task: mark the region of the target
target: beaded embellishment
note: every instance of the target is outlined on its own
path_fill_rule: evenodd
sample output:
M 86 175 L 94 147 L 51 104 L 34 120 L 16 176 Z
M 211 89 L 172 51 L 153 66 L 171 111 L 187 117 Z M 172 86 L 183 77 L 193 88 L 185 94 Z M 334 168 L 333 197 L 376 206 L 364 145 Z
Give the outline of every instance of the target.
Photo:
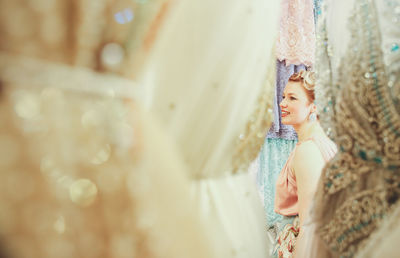
M 349 21 L 350 30 L 352 35 L 347 55 L 342 60 L 337 82 L 327 81 L 332 78 L 332 71 L 329 65 L 330 49 L 326 39 L 326 27 L 323 20 L 319 39 L 320 59 L 327 63 L 321 65 L 326 68 L 319 77 L 327 96 L 322 102 L 324 106 L 322 118 L 333 121 L 324 125 L 331 129 L 331 133 L 339 148 L 339 153 L 325 168 L 321 177 L 320 194 L 316 209 L 320 222 L 319 230 L 321 237 L 334 253 L 338 253 L 343 257 L 352 257 L 388 212 L 400 195 L 399 183 L 400 179 L 400 119 L 398 111 L 398 103 L 392 99 L 393 88 L 400 88 L 399 84 L 391 85 L 399 75 L 398 71 L 389 76 L 384 63 L 384 59 L 381 47 L 381 36 L 374 1 L 370 0 L 357 0 L 353 14 Z

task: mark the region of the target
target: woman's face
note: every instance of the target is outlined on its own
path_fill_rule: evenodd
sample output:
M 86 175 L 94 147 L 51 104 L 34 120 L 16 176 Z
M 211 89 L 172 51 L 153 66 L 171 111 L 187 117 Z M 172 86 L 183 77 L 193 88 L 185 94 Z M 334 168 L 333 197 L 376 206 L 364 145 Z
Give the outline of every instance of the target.
M 289 125 L 293 125 L 293 126 L 301 124 L 307 121 L 308 117 L 311 112 L 315 111 L 315 105 L 309 102 L 308 97 L 307 99 L 306 91 L 303 87 L 300 82 L 289 81 L 285 88 L 283 95 L 283 99 L 280 104 L 281 112 L 281 118 L 282 124 Z

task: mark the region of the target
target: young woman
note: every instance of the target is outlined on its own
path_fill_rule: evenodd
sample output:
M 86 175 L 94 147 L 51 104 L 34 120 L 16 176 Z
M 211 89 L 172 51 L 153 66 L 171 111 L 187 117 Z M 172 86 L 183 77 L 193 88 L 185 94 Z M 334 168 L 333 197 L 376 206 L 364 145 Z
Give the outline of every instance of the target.
M 275 212 L 285 216 L 285 219 L 277 225 L 278 237 L 274 255 L 280 257 L 293 257 L 296 240 L 306 237 L 301 229 L 303 224 L 307 220 L 310 207 L 322 169 L 327 161 L 331 159 L 337 151 L 336 146 L 325 134 L 319 123 L 316 107 L 314 103 L 315 98 L 314 93 L 315 81 L 313 72 L 303 71 L 293 74 L 285 88 L 282 101 L 280 104 L 282 116 L 282 123 L 288 125 L 292 125 L 297 133 L 299 141 L 289 157 L 277 180 L 275 202 Z

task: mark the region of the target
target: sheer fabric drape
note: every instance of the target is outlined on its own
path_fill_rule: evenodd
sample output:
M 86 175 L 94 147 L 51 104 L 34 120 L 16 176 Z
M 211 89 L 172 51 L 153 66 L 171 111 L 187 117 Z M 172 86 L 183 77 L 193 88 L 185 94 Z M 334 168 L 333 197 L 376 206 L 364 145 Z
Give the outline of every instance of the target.
M 268 247 L 265 228 L 265 220 L 260 200 L 253 180 L 245 172 L 251 161 L 256 158 L 271 120 L 273 92 L 275 72 L 275 57 L 272 52 L 275 40 L 279 9 L 279 1 L 267 2 L 258 0 L 246 1 L 206 1 L 183 1 L 175 3 L 175 11 L 170 13 L 170 19 L 163 26 L 138 81 L 143 87 L 143 95 L 147 108 L 159 118 L 164 129 L 178 145 L 188 169 L 188 175 L 193 179 L 192 190 L 193 197 L 201 206 L 201 214 L 206 218 L 213 221 L 224 234 L 232 248 L 231 257 L 268 257 Z

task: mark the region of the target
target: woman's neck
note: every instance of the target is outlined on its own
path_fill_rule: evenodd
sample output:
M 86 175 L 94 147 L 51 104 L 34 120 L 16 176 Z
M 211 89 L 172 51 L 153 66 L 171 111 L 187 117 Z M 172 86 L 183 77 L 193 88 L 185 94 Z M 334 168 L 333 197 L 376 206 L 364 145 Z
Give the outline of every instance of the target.
M 324 131 L 323 130 L 318 121 L 308 122 L 310 121 L 305 121 L 304 123 L 294 126 L 293 126 L 298 136 L 298 140 L 301 141 L 302 141 L 309 139 L 311 137 L 318 135 L 325 135 Z

